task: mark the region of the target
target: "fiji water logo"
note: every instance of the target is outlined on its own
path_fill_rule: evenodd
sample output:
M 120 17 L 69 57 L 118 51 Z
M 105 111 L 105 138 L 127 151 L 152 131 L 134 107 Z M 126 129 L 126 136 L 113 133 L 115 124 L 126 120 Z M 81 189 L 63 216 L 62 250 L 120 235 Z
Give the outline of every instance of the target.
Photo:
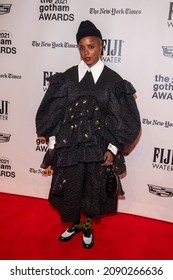
M 154 147 L 153 159 L 152 166 L 153 164 L 153 168 L 168 171 L 173 171 L 173 151 L 172 149 L 168 149 L 156 147 Z
M 8 120 L 9 105 L 9 101 L 3 100 L 1 100 L 0 103 L 0 120 Z
M 103 42 L 103 49 L 104 51 L 102 59 L 104 62 L 117 63 L 121 63 L 122 57 L 122 52 L 124 41 L 125 40 L 113 39 L 104 39 Z

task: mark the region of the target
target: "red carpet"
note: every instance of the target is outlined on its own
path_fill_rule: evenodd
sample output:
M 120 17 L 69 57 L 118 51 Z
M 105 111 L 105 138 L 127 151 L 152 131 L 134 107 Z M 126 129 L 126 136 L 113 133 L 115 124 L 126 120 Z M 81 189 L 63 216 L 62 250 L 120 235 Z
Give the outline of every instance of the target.
M 173 232 L 173 224 L 170 223 L 132 215 L 119 213 L 115 215 L 105 216 L 100 220 L 93 223 L 95 242 L 94 247 L 90 250 L 83 249 L 81 245 L 81 233 L 75 236 L 71 241 L 64 243 L 57 241 L 58 235 L 65 229 L 66 225 L 62 225 L 58 215 L 49 205 L 47 200 L 1 193 L 0 198 L 1 211 L 0 218 L 0 260 L 7 260 L 68 260 L 131 260 L 173 260 L 173 244 L 172 240 Z

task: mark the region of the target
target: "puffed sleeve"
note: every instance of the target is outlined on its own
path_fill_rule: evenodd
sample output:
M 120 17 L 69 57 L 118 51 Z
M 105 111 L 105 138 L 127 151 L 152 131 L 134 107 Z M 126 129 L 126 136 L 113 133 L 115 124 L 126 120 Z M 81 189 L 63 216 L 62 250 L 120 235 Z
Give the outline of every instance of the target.
M 57 73 L 49 78 L 48 80 L 50 84 L 48 89 L 43 98 L 36 114 L 36 132 L 38 137 L 42 136 L 46 138 L 47 139 L 51 136 L 56 134 L 58 132 L 59 126 L 58 124 L 62 117 L 63 113 L 63 109 L 67 93 L 66 92 L 65 86 L 65 82 L 63 78 L 63 73 Z
M 115 83 L 114 87 L 110 91 L 109 100 L 109 104 L 108 113 L 106 117 L 106 140 L 116 146 L 118 150 L 122 150 L 129 147 L 135 140 L 140 132 L 141 126 L 140 116 L 135 99 L 133 95 L 136 91 L 130 82 L 126 81 L 127 80 L 123 80 Z

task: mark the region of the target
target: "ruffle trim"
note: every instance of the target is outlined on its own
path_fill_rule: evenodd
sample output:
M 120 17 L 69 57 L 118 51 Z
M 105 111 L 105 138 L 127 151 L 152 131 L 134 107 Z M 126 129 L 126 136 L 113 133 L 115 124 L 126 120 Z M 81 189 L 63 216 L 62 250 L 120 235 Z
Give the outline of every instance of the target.
M 122 81 L 115 82 L 112 87 L 111 90 L 113 92 L 118 95 L 123 93 L 124 94 L 131 95 L 137 92 L 136 91 L 136 90 L 130 82 L 126 80 L 122 80 Z
M 48 78 L 46 80 L 51 84 L 63 84 L 65 81 L 64 76 L 63 78 L 64 74 L 65 73 L 58 72 Z
M 101 149 L 96 146 L 88 146 L 82 147 L 84 146 L 78 147 L 79 146 L 76 146 L 72 147 L 59 149 L 55 149 L 55 151 L 53 163 L 53 168 L 55 168 L 69 166 L 77 165 L 79 161 L 80 162 L 102 162 L 103 160 L 103 153 Z

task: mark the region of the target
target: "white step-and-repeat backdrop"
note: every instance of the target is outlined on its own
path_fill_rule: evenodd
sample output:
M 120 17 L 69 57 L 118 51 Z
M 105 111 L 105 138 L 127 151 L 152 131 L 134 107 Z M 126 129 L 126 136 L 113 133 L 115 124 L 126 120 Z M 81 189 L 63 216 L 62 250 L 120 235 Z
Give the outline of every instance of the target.
M 162 220 L 173 222 L 173 81 L 173 1 L 167 0 L 107 0 L 89 0 L 85 1 L 77 0 L 32 0 L 28 1 L 18 0 L 3 0 L 0 6 L 0 192 L 10 193 L 36 197 L 47 198 L 51 179 L 51 171 L 43 173 L 39 166 L 46 149 L 45 139 L 37 139 L 35 129 L 35 114 L 47 88 L 46 78 L 55 73 L 63 71 L 72 66 L 78 64 L 80 60 L 76 44 L 75 36 L 79 25 L 82 20 L 91 20 L 101 31 L 106 44 L 103 59 L 106 65 L 118 72 L 121 76 L 130 81 L 136 88 L 138 97 L 137 102 L 140 111 L 142 124 L 142 136 L 137 146 L 126 158 L 128 172 L 126 177 L 122 180 L 123 187 L 126 193 L 126 200 L 119 200 L 119 212 L 130 213 Z

